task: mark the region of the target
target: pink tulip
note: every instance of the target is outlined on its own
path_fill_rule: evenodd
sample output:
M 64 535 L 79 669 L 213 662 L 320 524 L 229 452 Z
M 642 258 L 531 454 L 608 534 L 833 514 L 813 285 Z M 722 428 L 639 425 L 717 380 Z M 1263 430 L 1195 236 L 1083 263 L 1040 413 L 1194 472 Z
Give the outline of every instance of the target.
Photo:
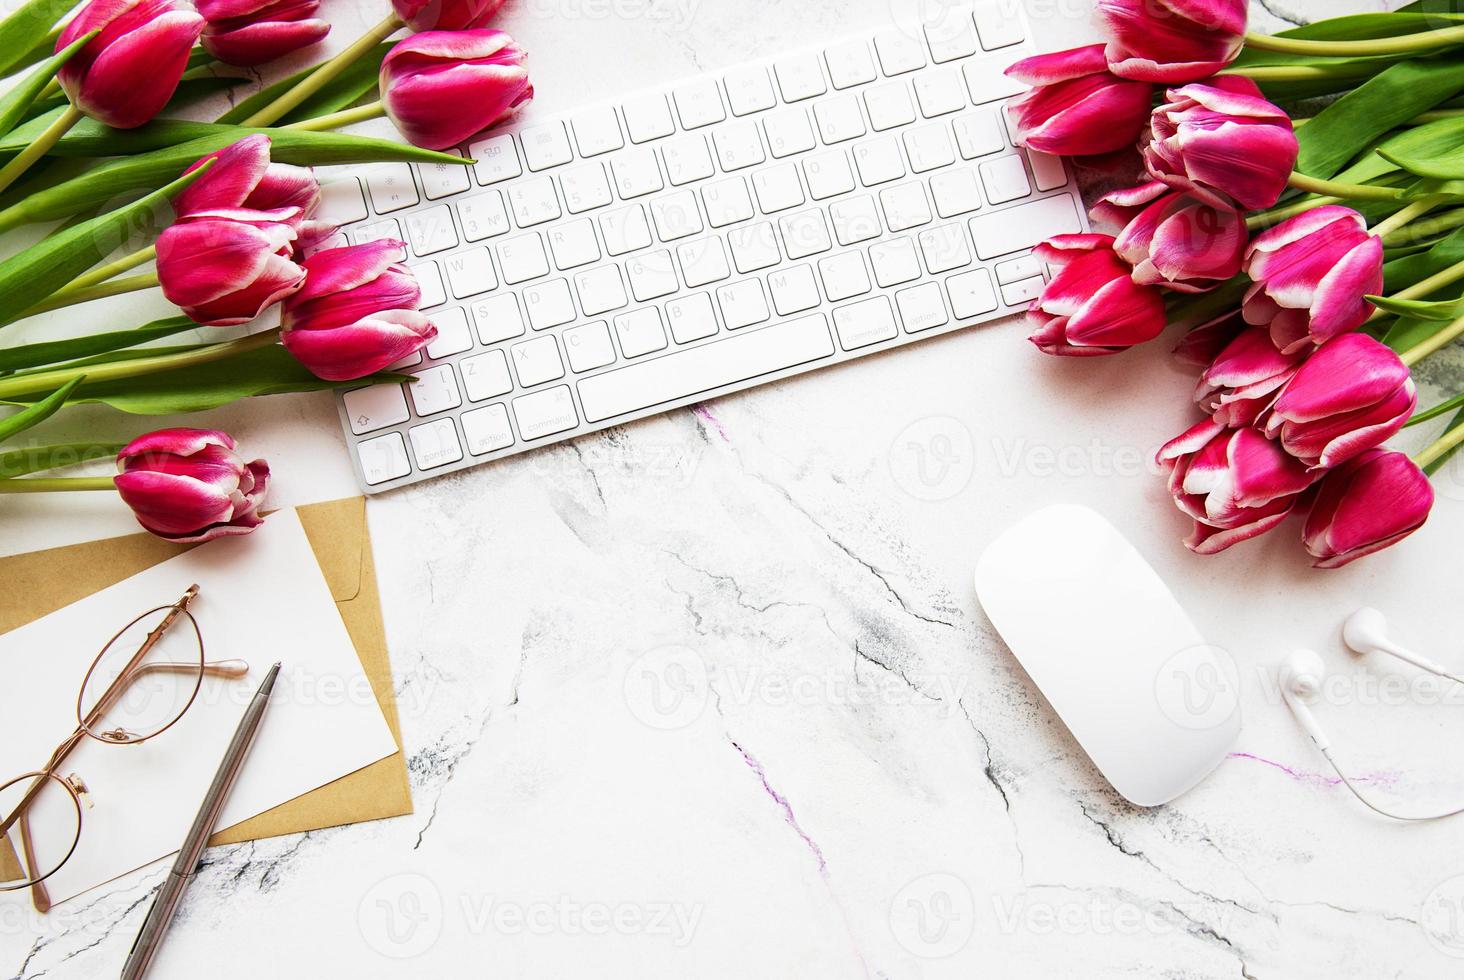
M 1195 401 L 1219 423 L 1232 427 L 1243 427 L 1256 423 L 1275 400 L 1280 389 L 1290 381 L 1307 356 L 1303 350 L 1289 355 L 1279 352 L 1265 329 L 1248 328 L 1223 349 L 1201 377 L 1195 396 Z
M 198 324 L 224 326 L 246 323 L 301 287 L 307 273 L 292 259 L 295 230 L 288 222 L 292 208 L 272 212 L 222 209 L 198 212 L 174 222 L 157 240 L 157 276 L 164 296 Z
M 1115 251 L 1134 268 L 1133 277 L 1138 284 L 1161 286 L 1181 292 L 1197 293 L 1207 291 L 1235 276 L 1240 270 L 1248 238 L 1244 216 L 1227 204 L 1218 208 L 1189 195 L 1175 192 L 1161 198 L 1140 212 L 1118 236 L 1114 246 Z
M 198 9 L 207 22 L 201 40 L 203 48 L 220 61 L 237 66 L 249 67 L 267 63 L 301 48 L 317 43 L 329 33 L 330 24 L 316 16 L 320 0 L 198 0 Z
M 1279 438 L 1286 451 L 1313 469 L 1330 469 L 1384 442 L 1402 428 L 1416 408 L 1417 394 L 1408 369 L 1392 350 L 1364 333 L 1345 334 L 1321 346 L 1303 363 L 1279 395 L 1266 422 L 1266 435 Z
M 1129 146 L 1136 141 L 1148 121 L 1153 90 L 1150 84 L 1119 79 L 1109 72 L 1101 43 L 1062 52 L 1028 57 L 1011 66 L 1005 74 L 1034 87 L 1008 104 L 1017 121 L 1016 143 L 1039 151 L 1066 156 L 1103 154 Z
M 1102 196 L 1089 210 L 1089 217 L 1093 228 L 1104 234 L 1117 236 L 1151 205 L 1172 191 L 1162 181 L 1152 180 L 1133 187 L 1114 190 Z
M 204 20 L 187 0 L 91 0 L 65 25 L 56 42 L 57 53 L 92 30 L 101 31 L 60 69 L 57 80 L 71 102 L 85 114 L 109 126 L 125 130 L 141 126 L 159 113 L 171 98 L 187 67 L 190 51 L 204 29 Z
M 189 174 L 212 159 L 210 170 L 181 192 L 173 202 L 175 213 L 182 217 L 208 211 L 241 209 L 268 212 L 295 209 L 295 215 L 284 220 L 296 230 L 295 250 L 303 250 L 334 233 L 335 225 L 313 219 L 321 200 L 320 185 L 309 168 L 270 162 L 271 139 L 263 134 L 252 134 L 201 158 L 183 172 Z
M 1208 368 L 1226 347 L 1249 328 L 1242 318 L 1240 311 L 1236 309 L 1188 331 L 1176 346 L 1173 352 L 1175 358 L 1182 364 L 1201 369 Z
M 1257 326 L 1268 326 L 1278 347 L 1288 352 L 1356 330 L 1366 322 L 1375 308 L 1364 297 L 1382 292 L 1383 243 L 1367 231 L 1363 216 L 1344 206 L 1324 206 L 1299 215 L 1255 237 L 1246 256 L 1245 270 L 1253 281 L 1245 296 L 1244 311 L 1247 322 Z
M 1113 239 L 1105 235 L 1061 235 L 1037 247 L 1036 255 L 1059 270 L 1029 309 L 1028 318 L 1033 330 L 1029 340 L 1046 354 L 1070 356 L 1091 356 L 1113 354 L 1156 337 L 1165 326 L 1163 299 L 1157 290 L 1134 283 L 1130 268 L 1113 250 Z
M 392 5 L 398 17 L 414 31 L 461 31 L 485 27 L 503 4 L 504 0 L 392 0 Z
M 1318 568 L 1337 568 L 1399 542 L 1425 523 L 1435 498 L 1429 479 L 1410 458 L 1401 453 L 1373 448 L 1324 476 L 1304 528 L 1303 539 Z
M 304 260 L 307 277 L 304 287 L 284 302 L 282 344 L 316 376 L 332 381 L 351 380 L 370 375 L 423 348 L 436 337 L 437 330 L 426 316 L 416 311 L 421 296 L 417 280 L 402 262 L 406 249 L 401 241 L 383 240 L 364 244 L 323 250 Z
M 1162 447 L 1157 460 L 1170 470 L 1169 490 L 1180 510 L 1194 519 L 1195 526 L 1185 545 L 1198 554 L 1214 554 L 1270 530 L 1286 518 L 1313 480 L 1306 468 L 1253 428 L 1232 429 L 1212 420 L 1205 420 Z
M 1288 116 L 1261 96 L 1259 88 L 1248 78 L 1227 76 L 1169 91 L 1166 103 L 1152 113 L 1152 139 L 1144 149 L 1144 162 L 1150 174 L 1178 190 L 1188 192 L 1218 207 L 1238 206 L 1242 210 L 1262 210 L 1272 207 L 1284 192 L 1298 156 L 1298 143 Z
M 264 459 L 245 463 L 235 451 L 236 441 L 223 431 L 179 428 L 156 431 L 142 436 L 125 446 L 117 456 L 119 475 L 113 480 L 122 500 L 132 508 L 140 524 L 153 534 L 181 543 L 203 542 L 223 536 L 247 534 L 264 521 L 258 512 L 266 494 L 270 470 Z
M 1194 82 L 1211 76 L 1234 60 L 1241 50 L 1247 23 L 1247 0 L 1098 0 L 1097 13 L 1110 39 L 1106 53 L 1113 72 L 1120 77 L 1166 84 Z
M 507 33 L 495 30 L 435 31 L 414 35 L 396 45 L 383 61 L 380 72 L 380 86 L 387 115 L 406 139 L 417 146 L 441 150 L 463 143 L 480 132 L 505 121 L 534 96 L 525 65 L 526 54 Z

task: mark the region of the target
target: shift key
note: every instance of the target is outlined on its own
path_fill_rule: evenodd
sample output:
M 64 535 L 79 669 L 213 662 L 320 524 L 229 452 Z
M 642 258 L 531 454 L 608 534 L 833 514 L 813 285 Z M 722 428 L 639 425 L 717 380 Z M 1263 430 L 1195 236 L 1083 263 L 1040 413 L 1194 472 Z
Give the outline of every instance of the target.
M 1082 225 L 1071 195 L 1059 195 L 1000 211 L 981 215 L 970 220 L 970 230 L 979 258 L 984 260 L 1031 248 L 1055 235 L 1081 233 Z

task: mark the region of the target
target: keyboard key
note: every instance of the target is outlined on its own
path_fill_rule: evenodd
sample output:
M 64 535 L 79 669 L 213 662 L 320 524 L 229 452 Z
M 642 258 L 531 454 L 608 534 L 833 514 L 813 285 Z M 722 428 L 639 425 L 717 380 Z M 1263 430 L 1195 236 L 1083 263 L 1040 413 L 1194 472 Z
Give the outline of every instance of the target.
M 888 299 L 882 295 L 834 310 L 833 317 L 841 348 L 851 351 L 893 338 L 898 335 L 898 328 Z
M 321 183 L 321 199 L 317 214 L 318 219 L 340 226 L 363 220 L 369 216 L 360 182 L 355 176 Z
M 850 251 L 819 260 L 818 269 L 829 302 L 838 302 L 869 291 L 871 286 L 862 255 L 857 251 Z
M 937 23 L 927 23 L 924 28 L 926 39 L 934 61 L 939 65 L 975 54 L 978 49 L 978 42 L 972 18 L 966 9 L 959 6 L 951 10 Z
M 418 256 L 426 256 L 455 247 L 458 243 L 450 209 L 446 204 L 409 214 L 404 221 L 408 243 L 413 253 Z
M 675 187 L 712 176 L 715 170 L 705 135 L 692 134 L 668 141 L 662 145 L 662 155 L 670 182 Z
M 617 256 L 650 245 L 653 240 L 643 207 L 638 204 L 600 215 L 598 220 L 608 255 Z
M 1022 252 L 1058 234 L 1077 234 L 1082 228 L 1073 199 L 1066 195 L 1060 195 L 988 214 L 976 215 L 968 225 L 978 258 L 989 259 L 1012 252 Z
M 730 108 L 734 116 L 744 116 L 776 106 L 776 97 L 766 68 L 759 66 L 750 66 L 732 70 L 723 79 Z
M 390 218 L 355 226 L 352 230 L 351 234 L 356 244 L 360 244 L 384 239 L 401 240 L 403 236 L 400 225 L 396 219 Z
M 615 110 L 607 105 L 576 112 L 568 122 L 574 135 L 575 145 L 582 157 L 591 157 L 619 149 L 625 145 Z
M 721 239 L 711 237 L 680 245 L 677 249 L 677 258 L 681 267 L 683 280 L 688 288 L 696 288 L 728 278 L 731 272 Z
M 881 204 L 890 232 L 898 232 L 929 223 L 933 217 L 921 182 L 915 181 L 893 186 L 880 191 Z
M 1021 17 L 1013 16 L 1009 7 L 1000 0 L 981 0 L 974 9 L 974 19 L 983 50 L 991 51 L 1019 43 L 1026 39 Z
M 818 57 L 812 54 L 801 54 L 784 57 L 776 61 L 774 67 L 784 102 L 796 102 L 824 94 L 827 89 Z
M 928 272 L 935 275 L 971 264 L 972 259 L 962 226 L 958 223 L 951 223 L 924 231 L 917 237 Z
M 515 222 L 521 229 L 559 218 L 561 212 L 552 179 L 547 175 L 530 178 L 517 182 L 508 189 L 508 202 Z
M 685 344 L 717 333 L 718 327 L 710 295 L 704 291 L 673 300 L 665 304 L 666 319 L 670 326 L 674 340 L 679 344 Z
M 426 199 L 435 200 L 468 190 L 471 186 L 469 167 L 446 163 L 421 163 L 416 166 Z M 456 149 L 449 149 L 444 152 L 461 157 L 461 152 Z
M 407 208 L 418 203 L 419 197 L 410 166 L 404 163 L 375 164 L 366 171 L 366 183 L 370 194 L 373 209 L 380 215 Z
M 914 79 L 916 98 L 923 116 L 930 118 L 961 110 L 968 106 L 966 86 L 961 71 L 953 66 L 921 74 Z
M 658 237 L 665 243 L 700 233 L 703 229 L 702 221 L 695 194 L 690 191 L 682 191 L 657 199 L 651 203 L 651 212 Z
M 963 158 L 967 160 L 1004 150 L 1007 144 L 997 110 L 986 109 L 956 117 L 952 121 L 958 148 Z
M 869 246 L 869 254 L 876 281 L 880 287 L 885 288 L 919 279 L 921 272 L 914 241 L 907 236 Z
M 752 179 L 760 210 L 765 214 L 775 213 L 804 203 L 804 197 L 796 166 L 790 162 L 769 167 L 754 174 Z
M 952 312 L 958 320 L 972 318 L 995 311 L 999 305 L 989 274 L 985 269 L 978 269 L 954 276 L 946 280 Z
M 521 294 L 531 327 L 537 331 L 571 322 L 577 316 L 567 279 L 554 279 L 525 287 Z
M 897 179 L 906 175 L 897 140 L 891 135 L 885 135 L 857 144 L 854 148 L 854 157 L 861 181 L 867 187 Z
M 779 252 L 773 227 L 770 222 L 760 222 L 753 225 L 736 228 L 727 234 L 727 240 L 731 250 L 734 265 L 742 275 L 778 264 L 783 259 Z
M 480 342 L 485 346 L 525 334 L 526 329 L 516 296 L 507 293 L 479 300 L 472 305 L 473 316 Z
M 726 115 L 715 80 L 708 78 L 700 78 L 679 84 L 672 93 L 682 128 L 692 130 L 723 121 Z
M 644 302 L 674 293 L 680 288 L 669 252 L 665 250 L 655 250 L 630 259 L 626 263 L 626 271 L 630 282 L 632 294 L 637 302 Z
M 1028 156 L 1038 191 L 1048 191 L 1063 187 L 1067 184 L 1068 178 L 1063 161 L 1060 157 L 1037 151 L 1028 151 Z
M 455 204 L 465 240 L 472 242 L 507 233 L 510 227 L 500 191 L 494 190 L 458 200 Z
M 785 316 L 817 307 L 822 302 L 811 265 L 803 264 L 768 274 L 768 286 L 774 308 L 778 315 Z
M 435 360 L 457 354 L 472 349 L 474 343 L 466 312 L 461 308 L 456 307 L 431 314 L 431 321 L 438 331 L 437 336 L 426 348 L 427 355 Z
M 817 201 L 852 191 L 856 186 L 847 153 L 840 149 L 805 158 L 802 163 L 810 197 Z
M 903 81 L 891 81 L 865 90 L 863 94 L 871 125 L 875 131 L 883 131 L 912 123 L 917 119 L 908 84 Z
M 755 212 L 743 177 L 734 177 L 704 186 L 701 191 L 709 225 L 715 229 L 751 219 Z
M 552 335 L 546 335 L 512 346 L 511 359 L 521 387 L 530 387 L 563 377 L 565 372 L 558 350 L 557 342 Z
M 568 328 L 562 335 L 568 360 L 572 371 L 580 373 L 602 367 L 614 362 L 616 356 L 607 325 L 603 320 Z
M 717 302 L 722 314 L 723 321 L 729 330 L 735 330 L 767 319 L 770 314 L 761 281 L 755 278 L 741 281 L 720 287 L 716 290 Z
M 806 107 L 799 106 L 779 110 L 764 117 L 762 122 L 772 156 L 778 159 L 813 149 L 817 145 Z
M 558 225 L 547 233 L 556 266 L 559 270 L 566 270 L 588 264 L 602 258 L 591 219 L 585 218 Z
M 463 413 L 460 417 L 464 438 L 469 454 L 480 455 L 510 446 L 514 441 L 506 407 L 500 403 Z
M 818 209 L 808 209 L 780 219 L 778 225 L 782 238 L 785 253 L 791 261 L 830 250 L 832 246 L 823 212 Z
M 403 438 L 400 433 L 389 433 L 382 436 L 359 443 L 356 448 L 362 471 L 364 481 L 369 485 L 375 486 L 408 475 L 411 470 Z
M 1017 154 L 1012 154 L 981 163 L 979 169 L 988 200 L 991 204 L 996 205 L 1029 196 L 1032 190 L 1021 156 Z
M 912 334 L 935 328 L 950 321 L 943 301 L 939 284 L 934 282 L 927 282 L 896 293 L 895 298 L 901 321 L 906 333 Z
M 622 353 L 628 359 L 664 349 L 668 344 L 658 309 L 654 307 L 648 307 L 616 316 L 614 322 Z
M 576 274 L 573 279 L 580 302 L 580 307 L 586 317 L 595 316 L 627 305 L 627 299 L 619 268 L 613 265 L 609 265 Z
M 834 89 L 845 89 L 876 80 L 877 74 L 868 42 L 861 39 L 856 39 L 833 45 L 825 51 L 825 61 Z
M 827 145 L 832 145 L 862 136 L 867 132 L 857 96 L 852 93 L 844 93 L 821 101 L 813 106 L 821 140 Z
M 571 214 L 578 214 L 612 203 L 613 197 L 603 163 L 596 162 L 564 170 L 558 177 L 564 198 L 566 210 Z
M 572 151 L 562 122 L 556 121 L 543 125 L 526 128 L 520 132 L 519 137 L 522 142 L 528 168 L 532 171 L 540 171 L 569 162 L 573 159 Z
M 1004 305 L 1010 306 L 1025 306 L 1037 298 L 1042 291 L 1046 283 L 1041 275 L 1000 287 Z
M 879 237 L 883 230 L 877 208 L 872 196 L 865 195 L 838 202 L 831 206 L 829 212 L 836 238 L 840 245 L 846 246 Z
M 927 63 L 924 45 L 918 40 L 898 29 L 893 28 L 880 32 L 875 38 L 875 46 L 884 75 L 892 76 L 902 74 L 924 67 Z
M 636 96 L 622 103 L 622 110 L 630 138 L 633 143 L 642 143 L 673 134 L 675 127 L 665 96 L 659 93 Z
M 944 219 L 979 209 L 982 202 L 977 175 L 973 169 L 963 166 L 932 176 L 929 181 L 937 215 Z
M 709 393 L 721 387 L 824 358 L 835 353 L 824 315 L 814 314 L 607 372 L 579 382 L 578 388 L 587 421 L 598 422 L 649 407 Z
M 523 439 L 529 441 L 574 428 L 579 422 L 569 386 L 558 386 L 543 391 L 513 399 L 512 404 L 519 431 Z
M 462 400 L 451 363 L 414 372 L 417 380 L 406 386 L 410 393 L 415 414 L 421 417 L 458 407 Z
M 447 297 L 436 262 L 426 261 L 411 264 L 409 267 L 417 278 L 420 291 L 420 295 L 418 309 L 429 309 L 446 302 Z
M 346 392 L 343 398 L 344 409 L 352 432 L 359 435 L 404 422 L 410 417 L 401 384 L 381 384 Z
M 487 248 L 479 247 L 459 252 L 442 260 L 453 297 L 461 299 L 497 288 L 498 283 Z
M 511 285 L 526 281 L 548 273 L 550 268 L 540 235 L 535 232 L 503 240 L 496 247 L 504 283 Z
M 1024 91 L 1026 86 L 1005 75 L 1005 69 L 1011 64 L 1008 59 L 1001 57 L 967 61 L 962 68 L 971 102 L 977 105 L 1007 99 Z
M 1009 284 L 1043 274 L 1043 262 L 1035 255 L 1029 254 L 1015 259 L 997 264 L 995 270 L 998 283 L 1004 285 Z
M 469 145 L 468 151 L 471 158 L 475 160 L 474 170 L 479 184 L 488 185 L 519 176 L 523 171 L 512 136 L 505 135 L 475 142 Z
M 763 163 L 766 158 L 756 121 L 740 120 L 724 125 L 713 132 L 713 139 L 717 150 L 718 160 L 724 173 Z
M 418 469 L 426 470 L 459 461 L 463 458 L 463 451 L 457 435 L 456 426 L 451 418 L 444 418 L 410 428 L 409 435 Z
M 902 135 L 912 171 L 917 174 L 928 172 L 955 163 L 956 154 L 948 126 L 941 122 L 906 130 Z
M 654 151 L 648 147 L 629 149 L 616 155 L 611 163 L 616 188 L 621 199 L 631 199 L 661 190 L 664 186 Z

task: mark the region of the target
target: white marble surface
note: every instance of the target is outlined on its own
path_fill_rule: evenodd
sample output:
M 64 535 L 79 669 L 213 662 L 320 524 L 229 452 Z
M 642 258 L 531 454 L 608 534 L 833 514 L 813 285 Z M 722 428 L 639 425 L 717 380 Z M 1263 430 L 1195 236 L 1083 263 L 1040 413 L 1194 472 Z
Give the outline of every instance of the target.
M 1335 637 L 1341 616 L 1366 600 L 1386 610 L 1409 641 L 1458 663 L 1459 610 L 1453 549 L 1464 526 L 1464 467 L 1444 477 L 1433 522 L 1400 548 L 1337 573 L 1312 572 L 1302 560 L 1294 526 L 1219 558 L 1196 559 L 1177 544 L 1185 528 L 1148 461 L 1156 445 L 1188 423 L 1189 379 L 1160 348 L 1088 364 L 1040 358 L 1013 322 L 935 341 L 370 500 L 369 510 L 417 811 L 397 820 L 213 850 L 158 963 L 157 977 L 886 977 L 1447 978 L 1464 969 L 1423 927 L 1462 907 L 1464 850 L 1457 824 L 1402 826 L 1369 817 L 1338 788 L 1277 697 L 1270 671 L 1290 646 L 1314 645 L 1336 674 L 1318 711 L 1368 788 L 1407 807 L 1461 800 L 1459 700 L 1386 661 L 1352 661 Z M 1025 511 L 1056 500 L 1085 502 L 1107 513 L 1157 566 L 1210 639 L 1234 655 L 1246 720 L 1236 755 L 1176 804 L 1145 812 L 1123 803 L 1097 776 L 980 615 L 968 581 L 981 546 Z M 886 3 L 755 0 L 526 0 L 512 4 L 506 25 L 533 51 L 541 108 L 550 109 L 889 21 Z M 107 977 L 119 966 L 162 871 L 153 868 L 35 919 L 15 898 L 0 899 L 0 960 L 16 977 Z M 342 493 L 329 398 L 285 397 L 217 413 L 276 463 L 284 501 Z M 1081 39 L 1087 0 L 1032 0 L 1060 46 Z M 91 507 L 68 522 L 91 536 L 127 530 Z M 12 540 L 41 517 L 6 504 L 0 525 Z M 1316 0 L 1276 12 L 1319 17 L 1333 6 Z M 1429 367 L 1425 383 L 1460 373 Z

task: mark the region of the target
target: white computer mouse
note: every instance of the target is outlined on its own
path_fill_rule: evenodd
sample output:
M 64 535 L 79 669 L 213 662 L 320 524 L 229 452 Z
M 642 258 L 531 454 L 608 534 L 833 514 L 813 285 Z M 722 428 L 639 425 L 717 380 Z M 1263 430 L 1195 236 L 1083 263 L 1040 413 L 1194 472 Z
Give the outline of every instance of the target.
M 979 558 L 974 584 L 984 610 L 1013 653 L 1101 773 L 1128 801 L 1144 807 L 1166 803 L 1192 788 L 1226 757 L 1240 729 L 1239 684 L 1233 662 L 1225 652 L 1208 644 L 1152 567 L 1107 520 L 1084 506 L 1058 505 L 1035 512 L 1002 534 Z

